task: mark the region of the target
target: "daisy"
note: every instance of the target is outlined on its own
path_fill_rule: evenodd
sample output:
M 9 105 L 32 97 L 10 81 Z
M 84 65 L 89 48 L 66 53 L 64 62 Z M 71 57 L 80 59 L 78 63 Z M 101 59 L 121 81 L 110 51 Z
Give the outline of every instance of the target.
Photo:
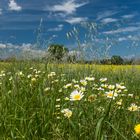
M 64 109 L 61 111 L 64 115 L 65 117 L 70 118 L 72 115 L 72 111 L 67 108 L 65 109 Z
M 84 96 L 82 92 L 77 92 L 79 91 L 75 90 L 70 94 L 70 100 L 72 101 L 81 100 L 83 97 Z
M 106 94 L 107 98 L 111 98 L 115 99 L 116 96 L 117 98 L 118 94 L 116 93 L 113 92 L 115 91 L 108 91 L 110 92 L 106 92 Z

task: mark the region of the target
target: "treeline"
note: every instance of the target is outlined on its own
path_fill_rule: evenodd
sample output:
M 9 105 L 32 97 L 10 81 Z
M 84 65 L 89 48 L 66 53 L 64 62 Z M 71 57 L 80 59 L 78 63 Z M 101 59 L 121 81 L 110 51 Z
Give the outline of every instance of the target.
M 44 62 L 48 61 L 49 63 L 53 63 L 54 62 L 59 63 L 57 62 L 61 63 L 65 62 L 66 63 L 76 63 L 91 64 L 95 64 L 110 65 L 129 65 L 136 64 L 140 65 L 140 57 L 138 60 L 138 58 L 136 59 L 132 58 L 130 59 L 126 58 L 128 59 L 124 58 L 124 59 L 119 56 L 113 56 L 109 59 L 108 57 L 108 59 L 94 60 L 77 60 L 76 57 L 68 57 L 67 60 L 62 61 L 64 60 L 56 61 L 56 60 L 54 57 L 53 60 L 50 61 L 49 59 L 49 61 L 45 58 L 39 59 L 31 59 L 27 61 L 37 62 Z M 17 59 L 17 58 L 13 56 L 14 57 L 9 57 L 5 59 L 0 59 L 0 62 L 18 62 L 16 61 L 20 62 L 25 61 L 27 60 L 20 59 Z
M 28 59 L 29 58 L 23 58 L 25 59 L 19 58 L 15 57 L 17 56 L 12 56 L 4 59 L 0 59 L 1 62 L 8 62 L 25 61 L 29 61 L 36 62 L 59 63 L 76 63 L 93 64 L 111 65 L 125 65 L 140 64 L 140 59 L 128 58 L 122 58 L 122 57 L 117 55 L 113 55 L 111 58 L 103 59 L 86 60 L 82 57 L 80 52 L 76 51 L 69 51 L 68 48 L 64 47 L 63 45 L 57 44 L 53 44 L 49 46 L 47 50 L 45 50 L 46 54 L 46 55 L 37 59 L 36 57 Z

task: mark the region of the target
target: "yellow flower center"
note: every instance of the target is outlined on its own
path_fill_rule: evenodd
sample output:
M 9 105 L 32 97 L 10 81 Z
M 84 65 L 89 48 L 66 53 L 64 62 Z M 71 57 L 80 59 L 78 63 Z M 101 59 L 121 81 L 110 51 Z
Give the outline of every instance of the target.
M 140 134 L 140 124 L 139 124 L 137 125 L 136 125 L 134 129 L 136 133 L 136 134 Z
M 76 100 L 80 100 L 80 96 L 81 98 L 80 94 L 78 94 L 74 96 L 75 101 Z
M 136 111 L 138 109 L 137 106 L 132 106 L 132 111 Z
M 111 97 L 114 95 L 111 93 L 109 93 L 108 96 Z

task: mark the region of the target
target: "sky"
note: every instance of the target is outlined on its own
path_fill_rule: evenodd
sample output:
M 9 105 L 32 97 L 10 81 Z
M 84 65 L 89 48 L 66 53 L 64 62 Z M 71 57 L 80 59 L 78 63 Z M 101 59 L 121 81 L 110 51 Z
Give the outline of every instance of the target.
M 77 45 L 76 40 L 72 38 L 68 39 L 66 35 L 67 33 L 72 31 L 75 27 L 79 32 L 78 36 L 82 46 L 88 46 L 101 48 L 100 51 L 104 52 L 105 45 L 109 50 L 109 55 L 120 55 L 124 57 L 128 57 L 140 56 L 140 45 L 139 41 L 140 35 L 140 0 L 0 0 L 0 57 L 7 57 L 11 55 L 17 54 L 22 51 L 23 52 L 31 52 L 34 54 L 39 55 L 44 54 L 44 50 L 47 46 L 46 44 L 52 43 L 63 44 L 71 50 L 77 49 Z M 94 40 L 85 37 L 89 30 L 89 27 L 88 29 L 84 27 L 83 23 L 90 23 L 90 25 L 96 24 L 96 28 L 98 29 L 98 33 L 96 35 L 92 32 Z M 40 40 L 40 44 L 36 49 L 36 45 L 39 41 L 37 40 Z M 87 52 L 91 51 L 87 48 Z

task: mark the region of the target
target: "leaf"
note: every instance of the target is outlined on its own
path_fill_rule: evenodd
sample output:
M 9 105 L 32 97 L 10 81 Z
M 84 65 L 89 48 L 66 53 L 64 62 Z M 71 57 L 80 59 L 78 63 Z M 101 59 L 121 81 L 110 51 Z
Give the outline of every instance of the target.
M 100 136 L 101 134 L 102 122 L 103 124 L 104 117 L 103 117 L 101 118 L 100 118 L 97 124 L 95 134 L 95 140 L 98 140 L 98 138 L 102 137 Z
M 108 123 L 110 127 L 111 126 L 113 130 L 117 132 L 124 140 L 128 140 L 125 136 L 118 131 L 112 124 L 106 121 L 107 125 Z

